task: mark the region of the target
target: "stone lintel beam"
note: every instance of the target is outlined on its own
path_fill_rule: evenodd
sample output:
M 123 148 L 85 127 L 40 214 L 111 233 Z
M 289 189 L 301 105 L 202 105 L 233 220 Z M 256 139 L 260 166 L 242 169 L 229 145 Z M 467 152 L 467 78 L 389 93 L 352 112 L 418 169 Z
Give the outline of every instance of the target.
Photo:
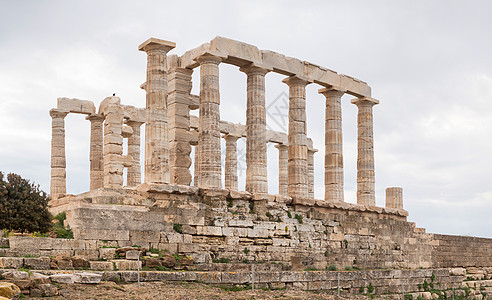
M 175 48 L 176 47 L 176 43 L 170 41 L 154 38 L 151 37 L 144 42 L 138 46 L 138 50 L 141 51 L 147 52 L 153 50 L 162 50 L 166 52 L 166 53 Z
M 307 81 L 316 83 L 326 87 L 337 86 L 346 90 L 346 93 L 359 97 L 371 96 L 371 88 L 364 82 L 358 79 L 342 74 L 336 72 L 309 62 L 290 57 L 271 51 L 265 50 L 261 50 L 254 46 L 246 43 L 218 36 L 213 39 L 213 40 L 198 47 L 185 52 L 179 59 L 179 66 L 185 68 L 194 68 L 199 65 L 196 58 L 206 53 L 210 53 L 214 55 L 222 58 L 224 63 L 232 64 L 241 67 L 245 66 L 252 63 L 257 66 L 288 76 L 297 76 L 306 78 Z
M 95 106 L 93 102 L 88 100 L 84 100 L 73 98 L 59 97 L 61 98 L 57 98 L 57 108 L 59 111 L 63 111 L 69 113 L 76 113 L 90 115 L 95 113 Z

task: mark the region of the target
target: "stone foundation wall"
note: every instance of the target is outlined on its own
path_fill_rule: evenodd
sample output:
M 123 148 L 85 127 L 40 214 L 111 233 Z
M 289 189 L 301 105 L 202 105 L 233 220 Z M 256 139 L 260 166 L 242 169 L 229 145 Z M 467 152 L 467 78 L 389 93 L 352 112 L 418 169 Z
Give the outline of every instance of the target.
M 436 267 L 454 267 L 485 266 L 489 267 L 492 266 L 492 239 L 473 237 L 434 234 L 435 245 L 432 251 L 433 265 Z
M 252 195 L 248 193 L 217 189 L 200 189 L 188 186 L 152 185 L 142 184 L 136 189 L 100 189 L 83 194 L 61 198 L 51 204 L 53 213 L 66 211 L 68 225 L 72 228 L 75 238 L 82 241 L 92 249 L 103 241 L 120 246 L 138 245 L 144 247 L 160 249 L 191 256 L 197 263 L 208 263 L 223 260 L 234 262 L 252 261 L 281 263 L 295 270 L 313 268 L 322 269 L 335 264 L 340 270 L 348 266 L 364 269 L 387 268 L 425 268 L 458 265 L 444 262 L 449 252 L 443 251 L 451 241 L 444 236 L 429 234 L 406 219 L 407 211 L 346 203 L 328 204 L 318 201 L 301 201 L 278 195 Z M 492 266 L 488 252 L 484 252 L 475 259 L 471 254 L 466 265 Z M 466 252 L 466 242 L 457 237 L 457 241 L 453 246 L 452 253 Z M 490 250 L 492 239 L 478 239 Z

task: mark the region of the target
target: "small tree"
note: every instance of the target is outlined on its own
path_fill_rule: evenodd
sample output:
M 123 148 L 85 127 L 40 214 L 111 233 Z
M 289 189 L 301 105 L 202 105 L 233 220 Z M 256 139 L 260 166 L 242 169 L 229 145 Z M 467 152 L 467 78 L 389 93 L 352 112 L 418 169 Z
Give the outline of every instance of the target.
M 13 173 L 7 174 L 7 181 L 4 180 L 4 174 L 0 171 L 0 229 L 5 229 L 23 232 L 37 232 L 46 233 L 51 227 L 51 215 L 48 210 L 48 204 L 49 198 L 45 192 L 40 190 L 39 186 L 32 183 L 18 175 Z

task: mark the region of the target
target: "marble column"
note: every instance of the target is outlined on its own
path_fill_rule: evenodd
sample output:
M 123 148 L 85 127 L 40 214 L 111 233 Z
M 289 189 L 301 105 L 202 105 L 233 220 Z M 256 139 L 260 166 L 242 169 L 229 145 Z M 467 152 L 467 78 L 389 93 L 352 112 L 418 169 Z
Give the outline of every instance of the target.
M 400 187 L 390 187 L 386 189 L 386 208 L 403 209 L 403 189 Z
M 247 167 L 246 172 L 246 181 L 245 190 L 251 193 L 268 193 L 267 170 L 267 151 L 266 128 L 265 86 L 265 76 L 269 71 L 258 66 L 250 66 L 239 68 L 243 72 L 247 74 L 247 99 L 246 122 L 246 163 Z
M 373 126 L 373 114 L 372 107 L 380 102 L 379 101 L 368 97 L 356 98 L 350 102 L 358 106 L 358 145 L 357 168 L 357 203 L 361 205 L 375 206 L 375 176 L 374 153 Z
M 139 121 L 133 121 L 129 120 L 125 123 L 132 128 L 132 135 L 128 139 L 128 154 L 132 159 L 132 164 L 127 170 L 127 186 L 132 187 L 138 186 L 141 182 L 141 177 L 140 154 L 140 137 L 141 125 L 144 123 Z
M 124 168 L 123 145 L 122 126 L 123 128 L 123 110 L 118 97 L 112 97 L 111 103 L 108 104 L 103 113 L 105 118 L 104 129 L 104 146 L 103 150 L 104 156 L 103 160 L 104 162 L 103 170 L 104 180 L 104 188 L 121 188 L 123 185 L 123 172 Z
M 308 198 L 308 183 L 307 160 L 307 148 L 306 125 L 306 98 L 305 87 L 309 83 L 305 80 L 295 76 L 291 76 L 283 80 L 289 87 L 289 113 L 288 152 L 288 196 L 295 198 Z
M 194 160 L 194 174 L 193 178 L 194 182 L 194 186 L 197 187 L 199 186 L 199 177 L 198 175 L 200 171 L 199 170 L 199 148 L 198 144 L 195 145 Z
M 308 196 L 310 199 L 314 199 L 314 154 L 318 151 L 315 149 L 309 149 L 308 147 L 308 157 L 307 161 L 308 177 Z
M 326 98 L 325 121 L 325 197 L 325 201 L 330 202 L 344 202 L 344 182 L 343 159 L 342 117 L 341 101 L 344 91 L 331 88 L 324 88 L 319 90 L 319 93 L 323 94 Z
M 95 114 L 85 118 L 90 121 L 91 125 L 90 146 L 90 190 L 98 189 L 103 187 L 103 128 L 104 116 Z
M 66 167 L 65 144 L 65 132 L 64 119 L 68 113 L 53 109 L 49 111 L 52 119 L 52 129 L 51 152 L 51 172 L 50 193 L 51 199 L 56 199 L 60 196 L 66 193 Z
M 237 161 L 237 141 L 239 137 L 227 134 L 224 137 L 226 144 L 225 170 L 225 189 L 237 191 L 238 189 Z
M 274 146 L 277 148 L 279 152 L 279 195 L 282 195 L 287 196 L 288 194 L 288 145 L 279 144 Z
M 198 163 L 198 180 L 200 188 L 222 188 L 221 177 L 222 172 L 221 167 L 221 152 L 219 124 L 220 118 L 220 103 L 219 80 L 219 65 L 221 62 L 221 58 L 210 55 L 205 55 L 198 58 L 197 60 L 200 65 L 200 97 L 199 120 L 199 139 L 198 146 L 199 150 Z
M 191 185 L 192 177 L 190 170 L 192 160 L 190 156 L 192 149 L 190 143 L 190 94 L 192 86 L 191 81 L 193 70 L 182 68 L 173 67 L 169 69 L 168 80 L 169 84 L 168 107 L 168 122 L 170 138 L 170 179 L 172 184 L 185 185 Z
M 145 86 L 146 94 L 145 160 L 145 183 L 169 183 L 169 146 L 168 135 L 167 112 L 167 93 L 168 95 L 167 68 L 166 64 L 167 56 L 167 52 L 175 47 L 175 43 L 154 38 L 150 38 L 139 46 L 139 50 L 147 52 L 147 78 Z

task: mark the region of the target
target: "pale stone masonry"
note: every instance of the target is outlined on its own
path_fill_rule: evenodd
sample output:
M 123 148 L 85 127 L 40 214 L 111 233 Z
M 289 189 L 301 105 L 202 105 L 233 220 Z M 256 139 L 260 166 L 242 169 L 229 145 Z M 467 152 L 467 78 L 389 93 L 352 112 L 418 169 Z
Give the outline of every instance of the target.
M 66 166 L 65 143 L 65 124 L 64 119 L 68 113 L 53 109 L 49 111 L 52 119 L 52 129 L 51 152 L 51 180 L 50 193 L 52 198 L 55 199 L 61 195 L 66 194 Z
M 319 89 L 319 93 L 323 94 L 326 98 L 325 121 L 325 179 L 325 201 L 330 202 L 344 202 L 344 182 L 343 159 L 342 119 L 341 98 L 345 92 L 332 88 Z
M 125 123 L 132 128 L 132 134 L 128 138 L 128 154 L 132 159 L 132 165 L 128 168 L 127 173 L 127 186 L 131 187 L 135 187 L 141 184 L 141 177 L 140 154 L 140 134 L 141 126 L 144 122 L 136 121 L 130 121 L 130 120 Z
M 97 189 L 103 187 L 104 182 L 103 181 L 103 127 L 104 117 L 98 114 L 89 115 L 89 116 L 85 118 L 91 122 L 90 149 L 90 190 Z
M 288 147 L 288 195 L 292 197 L 301 198 L 308 198 L 308 191 L 307 148 L 306 125 L 306 97 L 305 88 L 308 82 L 301 78 L 294 76 L 283 80 L 289 87 L 289 131 L 288 138 L 289 142 Z
M 238 186 L 237 163 L 237 141 L 239 137 L 230 135 L 225 135 L 224 140 L 226 141 L 226 145 L 225 170 L 225 189 L 236 191 L 238 190 Z
M 279 144 L 274 147 L 278 149 L 279 155 L 279 163 L 278 161 L 279 169 L 279 194 L 287 197 L 288 191 L 288 146 L 287 146 L 283 144 Z
M 253 193 L 268 193 L 267 172 L 266 112 L 265 101 L 265 76 L 269 70 L 264 69 L 253 65 L 249 65 L 240 69 L 247 74 L 247 97 L 246 120 L 246 133 L 247 137 L 246 144 L 246 163 L 247 167 L 246 174 L 246 191 Z
M 386 189 L 386 205 L 384 205 L 388 208 L 399 209 L 403 209 L 403 189 L 400 187 L 391 187 Z
M 358 107 L 358 136 L 357 175 L 357 204 L 364 205 L 375 206 L 375 175 L 374 152 L 373 121 L 373 113 L 372 109 L 374 105 L 379 104 L 379 101 L 372 98 L 367 97 L 363 98 L 356 98 L 350 101 Z
M 103 102 L 105 105 L 102 112 L 105 118 L 104 131 L 104 149 L 103 147 L 104 159 L 103 175 L 104 177 L 104 187 L 109 188 L 119 188 L 123 186 L 123 175 L 124 167 L 122 126 L 123 128 L 123 109 L 120 104 L 120 98 L 116 97 L 108 97 Z
M 169 60 L 170 64 L 168 77 L 169 81 L 168 112 L 169 137 L 170 145 L 170 179 L 172 184 L 190 185 L 192 178 L 190 168 L 192 161 L 190 156 L 191 152 L 190 136 L 190 117 L 191 93 L 192 84 L 191 79 L 193 70 L 177 67 L 177 56 L 171 56 Z
M 219 127 L 220 115 L 219 68 L 221 61 L 219 57 L 208 55 L 203 55 L 197 59 L 200 65 L 200 99 L 199 122 L 199 129 L 200 127 L 198 146 L 199 150 L 198 165 L 199 170 L 198 179 L 199 187 L 206 188 L 221 188 L 221 156 L 220 133 Z
M 145 142 L 145 182 L 150 183 L 170 183 L 169 164 L 169 146 L 168 135 L 167 112 L 167 95 L 168 97 L 167 66 L 166 61 L 168 52 L 175 47 L 175 43 L 154 38 L 150 38 L 139 46 L 139 50 L 147 52 L 147 78 L 145 86 L 146 94 L 146 119 Z

